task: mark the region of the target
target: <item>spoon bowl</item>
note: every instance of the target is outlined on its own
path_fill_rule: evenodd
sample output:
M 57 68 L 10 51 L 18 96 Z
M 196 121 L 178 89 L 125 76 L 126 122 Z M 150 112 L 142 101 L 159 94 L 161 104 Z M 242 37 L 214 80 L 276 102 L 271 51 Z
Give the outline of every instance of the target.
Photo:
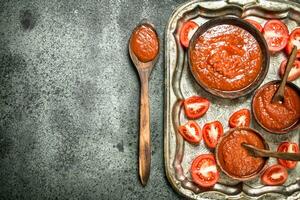
M 155 58 L 152 60 L 148 62 L 144 62 L 140 61 L 136 55 L 134 53 L 131 47 L 132 38 L 132 34 L 129 40 L 129 43 L 128 48 L 130 57 L 138 72 L 147 70 L 151 72 L 153 68 L 159 57 L 160 43 L 159 37 L 157 33 L 154 25 L 147 20 L 145 19 L 143 19 L 134 29 L 132 32 L 133 33 L 142 26 L 144 26 L 148 27 L 152 29 L 156 35 L 158 42 L 158 52 Z

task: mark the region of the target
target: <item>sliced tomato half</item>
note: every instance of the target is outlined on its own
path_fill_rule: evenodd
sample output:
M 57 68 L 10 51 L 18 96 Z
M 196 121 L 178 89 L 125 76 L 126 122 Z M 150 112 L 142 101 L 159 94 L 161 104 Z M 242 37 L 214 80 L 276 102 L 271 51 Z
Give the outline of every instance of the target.
M 195 183 L 201 187 L 205 187 L 205 188 L 214 186 L 217 182 L 219 179 L 219 173 L 217 169 L 216 162 L 213 154 L 204 154 L 197 157 L 193 160 L 192 165 L 190 169 L 191 176 L 194 183 Z
M 281 21 L 279 20 L 269 20 L 264 26 L 263 30 L 263 34 L 266 41 L 268 45 L 269 50 L 272 52 L 276 52 L 280 51 L 285 48 L 286 44 L 287 45 L 289 34 L 287 26 Z
M 207 111 L 209 109 L 210 103 L 207 99 L 199 96 L 193 96 L 186 99 L 185 99 L 184 103 L 184 107 L 186 116 L 190 119 L 197 119 L 204 115 Z
M 191 39 L 194 33 L 195 33 L 199 26 L 196 22 L 192 21 L 188 21 L 184 23 L 181 29 L 180 34 L 180 41 L 181 43 L 184 47 L 188 48 L 190 39 Z
M 261 180 L 263 184 L 272 186 L 277 185 L 281 185 L 285 183 L 288 177 L 288 173 L 286 169 L 282 166 L 278 164 L 275 164 L 266 169 L 261 178 Z
M 263 31 L 263 27 L 257 22 L 255 20 L 249 19 L 244 19 L 247 21 L 251 24 L 257 29 L 261 32 Z
M 297 144 L 296 143 L 288 142 L 282 142 L 278 147 L 277 151 L 280 152 L 299 153 L 299 148 Z M 296 167 L 297 163 L 297 161 L 292 161 L 288 160 L 278 159 L 278 163 L 284 167 L 288 169 L 294 169 Z
M 201 129 L 197 123 L 198 122 L 192 121 L 188 121 L 187 123 L 183 125 L 178 127 L 179 132 L 186 141 L 193 144 L 197 144 L 201 141 L 202 137 Z
M 215 122 L 206 123 L 203 128 L 202 131 L 203 137 L 205 142 L 207 146 L 211 148 L 215 148 L 220 138 L 223 134 L 223 127 L 221 123 L 222 122 L 217 121 L 213 121 Z
M 229 121 L 229 126 L 232 128 L 244 126 L 245 127 L 249 127 L 250 125 L 251 118 L 250 114 L 250 110 L 248 109 L 242 109 L 235 112 L 230 116 Z
M 297 46 L 297 56 L 299 59 L 300 55 L 300 27 L 298 27 L 294 29 L 289 36 L 288 43 L 285 50 L 288 55 L 291 54 L 292 50 L 294 46 Z
M 299 60 L 295 60 L 295 61 L 291 70 L 288 76 L 288 81 L 293 81 L 299 78 L 300 76 L 300 62 Z M 280 77 L 282 78 L 286 69 L 287 61 L 288 60 L 283 60 L 281 64 L 278 72 Z

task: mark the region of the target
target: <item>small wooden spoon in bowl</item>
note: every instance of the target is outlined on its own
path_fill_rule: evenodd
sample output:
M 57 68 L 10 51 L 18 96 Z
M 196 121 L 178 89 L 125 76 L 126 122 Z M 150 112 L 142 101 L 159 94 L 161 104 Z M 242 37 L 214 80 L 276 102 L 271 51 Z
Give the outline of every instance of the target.
M 283 102 L 284 100 L 284 90 L 288 77 L 289 74 L 293 66 L 294 62 L 296 58 L 297 52 L 297 48 L 298 47 L 294 46 L 292 51 L 289 57 L 286 68 L 284 75 L 280 84 L 272 99 L 272 103 L 277 102 Z
M 150 123 L 149 100 L 148 92 L 148 88 L 149 78 L 154 65 L 158 59 L 159 55 L 159 40 L 158 35 L 153 25 L 145 20 L 144 20 L 134 29 L 129 41 L 129 53 L 132 60 L 138 72 L 140 79 L 141 84 L 140 109 L 140 123 L 139 146 L 139 174 L 142 186 L 146 186 L 150 174 L 151 158 L 151 154 Z M 149 61 L 148 60 L 143 62 L 139 53 L 145 53 L 146 49 L 153 50 L 150 45 L 147 43 L 148 33 L 144 33 L 139 37 L 135 35 L 140 28 L 150 28 L 149 30 L 155 33 L 156 38 L 158 47 L 155 57 Z M 132 46 L 134 38 L 138 40 L 135 47 L 139 47 L 142 49 L 133 49 Z M 143 35 L 145 40 L 143 45 Z
M 300 161 L 300 153 L 294 153 L 278 152 L 274 152 L 269 150 L 261 149 L 255 147 L 251 145 L 244 143 L 242 143 L 242 146 L 252 155 L 256 157 L 272 157 L 287 160 Z

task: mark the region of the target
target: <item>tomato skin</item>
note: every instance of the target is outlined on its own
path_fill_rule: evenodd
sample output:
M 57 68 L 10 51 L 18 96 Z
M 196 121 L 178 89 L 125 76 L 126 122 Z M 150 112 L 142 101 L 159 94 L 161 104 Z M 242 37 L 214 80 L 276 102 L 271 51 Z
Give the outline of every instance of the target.
M 184 108 L 186 116 L 190 119 L 197 119 L 201 117 L 206 113 L 210 106 L 210 102 L 205 98 L 198 96 L 192 96 L 186 99 L 185 98 L 184 104 Z M 193 108 L 193 105 L 199 106 L 199 108 L 197 109 Z
M 295 42 L 298 50 L 297 51 L 297 58 L 300 58 L 300 27 L 296 27 L 291 33 L 289 36 L 288 43 L 285 49 L 285 50 L 288 55 L 291 54 L 294 44 Z
M 267 168 L 265 171 L 262 175 L 261 180 L 264 185 L 274 186 L 279 185 L 281 185 L 285 183 L 288 177 L 288 173 L 286 169 L 283 166 L 276 164 Z M 281 173 L 280 177 L 279 177 L 275 179 L 270 176 L 275 175 L 277 174 L 275 173 Z
M 287 46 L 289 34 L 287 26 L 281 21 L 279 20 L 268 20 L 264 26 L 263 30 L 263 34 L 268 45 L 269 51 L 274 52 L 274 53 L 280 51 L 285 48 L 286 44 Z M 273 35 L 277 35 L 277 37 L 276 37 Z
M 262 24 L 260 24 L 254 20 L 250 19 L 244 19 L 247 21 L 251 24 L 257 29 L 261 32 L 263 32 L 263 27 L 260 25 Z
M 216 167 L 216 162 L 213 154 L 203 154 L 201 155 L 200 155 L 193 160 L 190 170 L 191 176 L 194 183 L 201 187 L 207 188 L 211 187 L 215 185 L 219 179 L 219 173 Z M 208 167 L 215 167 L 215 171 L 209 171 L 208 174 L 205 175 L 201 174 L 201 170 L 203 166 L 204 165 L 205 165 L 204 168 L 205 170 L 205 166 Z
M 295 61 L 291 70 L 288 76 L 288 81 L 293 81 L 299 78 L 300 76 L 300 62 L 299 60 L 295 60 Z M 283 77 L 285 70 L 286 70 L 287 60 L 283 60 L 281 64 L 278 72 L 281 79 Z
M 203 126 L 202 133 L 205 143 L 209 148 L 215 148 L 220 138 L 223 134 L 224 133 L 222 123 L 218 121 L 212 121 L 214 122 L 207 123 Z M 216 134 L 217 132 L 217 136 Z M 214 138 L 215 137 L 217 138 Z
M 188 48 L 189 44 L 189 42 L 192 36 L 198 28 L 199 26 L 198 24 L 193 21 L 190 20 L 190 21 L 185 22 L 182 27 L 180 33 L 180 41 L 183 46 L 183 47 Z
M 248 109 L 241 109 L 237 111 L 236 111 L 230 116 L 229 121 L 229 125 L 231 128 L 240 127 L 238 126 L 249 127 L 250 125 L 251 117 L 250 110 Z
M 288 142 L 283 142 L 278 146 L 277 151 L 280 152 L 288 152 L 289 148 L 291 148 L 292 152 L 290 153 L 298 153 L 299 151 L 299 147 L 296 143 Z M 297 161 L 292 161 L 280 159 L 277 159 L 278 163 L 284 167 L 288 169 L 294 169 L 296 167 L 297 163 Z
M 199 144 L 202 138 L 202 134 L 201 129 L 197 122 L 193 121 L 188 121 L 187 123 L 178 127 L 178 130 L 179 132 L 185 140 L 192 144 Z M 194 129 L 195 133 L 193 134 L 189 131 L 192 131 L 189 129 Z

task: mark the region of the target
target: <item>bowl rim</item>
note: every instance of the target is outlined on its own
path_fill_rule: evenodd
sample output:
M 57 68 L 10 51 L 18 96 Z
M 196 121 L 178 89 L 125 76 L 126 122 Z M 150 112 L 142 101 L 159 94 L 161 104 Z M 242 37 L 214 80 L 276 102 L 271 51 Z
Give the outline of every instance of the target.
M 215 150 L 215 154 L 216 162 L 221 171 L 229 177 L 235 180 L 242 181 L 248 181 L 253 179 L 257 177 L 262 174 L 267 167 L 269 158 L 270 157 L 264 158 L 264 164 L 262 168 L 261 166 L 261 169 L 249 175 L 240 177 L 236 176 L 235 176 L 231 174 L 222 167 L 224 166 L 221 165 L 218 152 L 220 147 L 221 141 L 223 140 L 235 131 L 244 130 L 253 132 L 261 138 L 263 143 L 265 147 L 264 149 L 268 150 L 270 149 L 268 144 L 266 140 L 264 138 L 261 133 L 254 129 L 249 127 L 238 127 L 230 129 L 229 130 L 224 133 L 224 134 L 219 140 Z
M 251 101 L 251 111 L 253 116 L 258 125 L 263 128 L 263 129 L 269 133 L 277 135 L 283 135 L 289 133 L 289 132 L 297 129 L 300 128 L 300 120 L 298 120 L 298 122 L 291 126 L 282 130 L 273 130 L 264 126 L 258 119 L 255 111 L 254 110 L 254 101 L 259 92 L 261 91 L 269 85 L 278 84 L 282 81 L 280 80 L 274 80 L 266 83 L 259 88 L 255 91 Z M 300 88 L 295 84 L 289 81 L 287 81 L 287 85 L 296 91 L 300 97 Z
M 268 72 L 270 61 L 270 55 L 267 44 L 262 34 L 251 24 L 245 20 L 236 17 L 230 16 L 220 17 L 213 19 L 206 22 L 198 28 L 192 37 L 189 44 L 188 51 L 187 55 L 189 68 L 193 77 L 196 81 L 198 85 L 206 91 L 214 96 L 223 98 L 224 99 L 234 99 L 248 95 L 260 86 L 265 78 Z M 262 57 L 261 70 L 257 77 L 251 84 L 246 87 L 239 90 L 229 91 L 223 91 L 211 88 L 202 83 L 196 76 L 192 67 L 190 56 L 191 51 L 194 44 L 198 37 L 204 33 L 209 29 L 219 25 L 225 25 L 223 24 L 233 25 L 245 30 L 253 36 L 258 43 L 260 47 L 262 53 Z

